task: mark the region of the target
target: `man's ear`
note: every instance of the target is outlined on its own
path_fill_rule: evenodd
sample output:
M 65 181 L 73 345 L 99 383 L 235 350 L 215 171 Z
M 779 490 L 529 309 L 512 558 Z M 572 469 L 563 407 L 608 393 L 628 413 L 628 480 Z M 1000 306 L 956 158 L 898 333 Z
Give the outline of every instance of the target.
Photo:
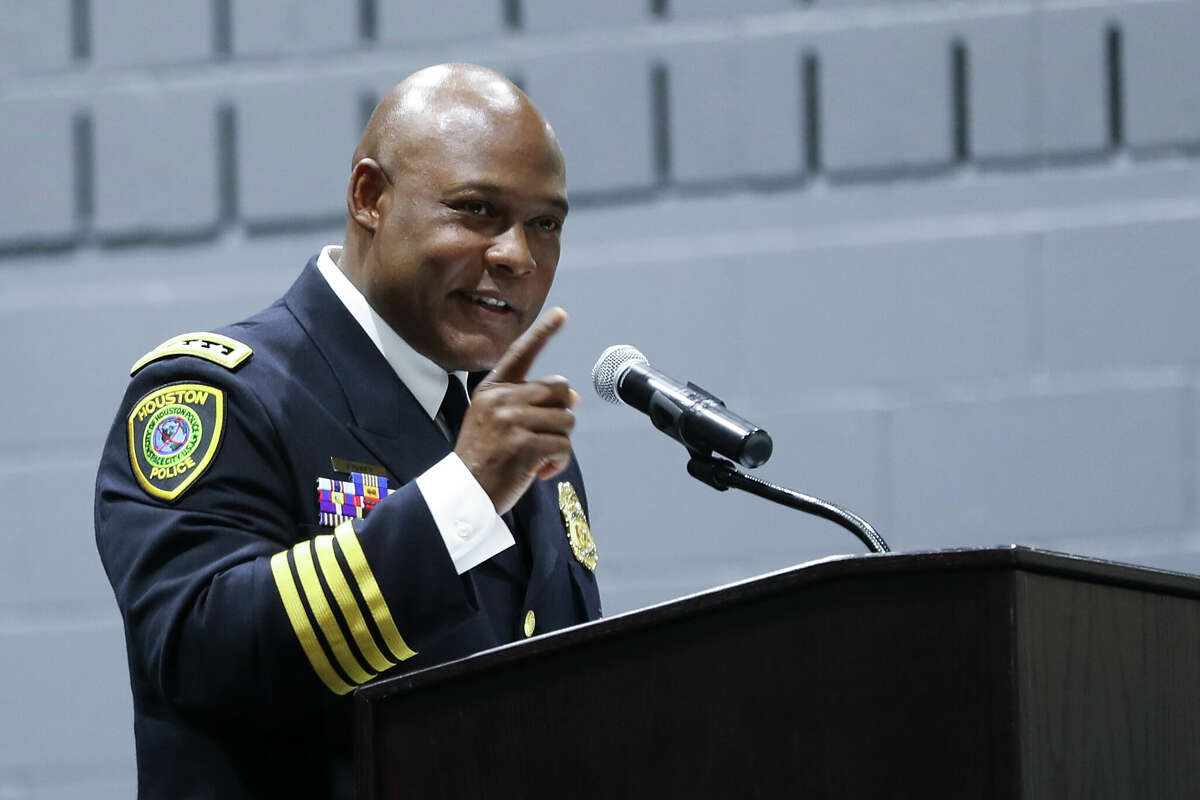
M 381 166 L 373 158 L 365 157 L 357 162 L 353 167 L 347 193 L 347 203 L 349 216 L 362 228 L 372 233 L 376 232 L 383 214 L 380 203 L 385 194 L 389 182 Z

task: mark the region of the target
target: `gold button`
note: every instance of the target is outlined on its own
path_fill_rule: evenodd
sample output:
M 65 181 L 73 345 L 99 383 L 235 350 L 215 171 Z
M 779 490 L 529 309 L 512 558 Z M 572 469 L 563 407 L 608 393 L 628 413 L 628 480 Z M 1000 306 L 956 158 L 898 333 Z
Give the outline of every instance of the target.
M 525 616 L 523 625 L 524 635 L 527 637 L 532 636 L 534 632 L 536 621 L 534 610 L 528 610 Z

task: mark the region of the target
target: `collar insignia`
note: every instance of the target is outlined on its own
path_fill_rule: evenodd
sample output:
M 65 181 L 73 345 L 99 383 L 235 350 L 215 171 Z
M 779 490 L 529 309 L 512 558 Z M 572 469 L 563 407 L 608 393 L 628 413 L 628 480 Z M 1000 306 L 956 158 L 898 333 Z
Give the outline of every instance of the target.
M 594 570 L 598 562 L 597 548 L 579 498 L 571 482 L 559 482 L 558 487 L 558 495 L 559 507 L 562 514 L 572 552 L 578 561 L 590 570 Z

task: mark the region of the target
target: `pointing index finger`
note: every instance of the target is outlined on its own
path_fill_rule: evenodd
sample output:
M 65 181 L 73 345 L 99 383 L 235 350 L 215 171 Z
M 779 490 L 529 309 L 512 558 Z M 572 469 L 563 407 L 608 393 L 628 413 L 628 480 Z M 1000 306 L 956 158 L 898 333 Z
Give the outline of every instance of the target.
M 567 317 L 565 310 L 560 307 L 554 307 L 542 316 L 507 349 L 486 379 L 491 382 L 519 382 L 525 379 L 534 361 L 551 337 L 561 328 Z

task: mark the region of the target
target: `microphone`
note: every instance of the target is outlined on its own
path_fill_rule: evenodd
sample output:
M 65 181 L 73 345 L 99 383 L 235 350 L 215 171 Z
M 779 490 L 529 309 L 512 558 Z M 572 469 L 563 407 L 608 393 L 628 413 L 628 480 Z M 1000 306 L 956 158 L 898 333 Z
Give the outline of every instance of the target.
M 653 368 L 642 353 L 630 345 L 613 345 L 603 352 L 592 369 L 593 386 L 601 398 L 614 404 L 624 403 L 648 415 L 655 427 L 679 441 L 692 451 L 706 456 L 716 452 L 750 469 L 767 462 L 772 452 L 772 440 L 766 431 L 728 410 L 720 399 L 691 382 L 683 384 Z

